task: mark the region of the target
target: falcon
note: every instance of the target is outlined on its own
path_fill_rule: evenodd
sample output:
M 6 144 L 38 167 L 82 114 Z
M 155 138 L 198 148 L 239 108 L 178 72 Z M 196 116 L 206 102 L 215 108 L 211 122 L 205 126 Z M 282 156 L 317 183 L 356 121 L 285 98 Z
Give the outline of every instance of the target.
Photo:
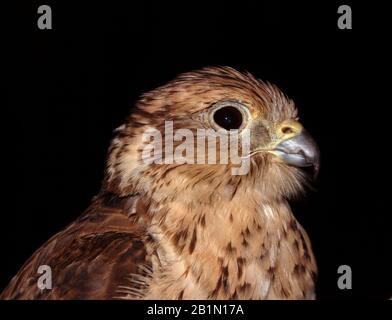
M 93 198 L 90 206 L 79 218 L 49 240 L 31 256 L 1 294 L 1 299 L 314 299 L 317 269 L 309 238 L 293 214 L 289 204 L 290 198 L 303 194 L 319 169 L 319 151 L 315 142 L 299 121 L 295 104 L 274 85 L 228 67 L 210 67 L 182 74 L 166 84 L 141 96 L 123 125 L 116 129 L 108 153 L 107 164 L 100 192 Z M 248 131 L 248 148 L 241 148 L 240 158 L 249 160 L 249 168 L 245 174 L 233 174 L 233 163 L 197 163 L 193 161 L 145 161 L 146 143 L 145 133 L 152 128 L 161 134 L 164 150 L 170 141 L 166 136 L 165 125 L 169 120 L 175 130 L 182 129 L 195 133 L 202 129 L 215 132 L 237 132 L 240 137 Z M 52 288 L 39 286 L 41 265 L 51 269 Z M 209 147 L 196 149 L 192 160 Z M 164 152 L 156 152 L 154 160 L 162 160 Z M 217 143 L 214 148 L 219 152 L 225 143 Z M 181 140 L 174 142 L 175 146 L 188 142 Z

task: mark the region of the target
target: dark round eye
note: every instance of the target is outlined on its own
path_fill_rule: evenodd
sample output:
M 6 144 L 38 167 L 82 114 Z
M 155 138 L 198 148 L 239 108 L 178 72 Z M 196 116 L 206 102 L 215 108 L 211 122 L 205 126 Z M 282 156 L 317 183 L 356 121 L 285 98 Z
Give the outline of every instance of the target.
M 215 111 L 213 118 L 216 124 L 223 128 L 227 130 L 234 129 L 238 129 L 241 127 L 243 120 L 243 116 L 241 112 L 237 108 L 230 106 L 225 106 Z

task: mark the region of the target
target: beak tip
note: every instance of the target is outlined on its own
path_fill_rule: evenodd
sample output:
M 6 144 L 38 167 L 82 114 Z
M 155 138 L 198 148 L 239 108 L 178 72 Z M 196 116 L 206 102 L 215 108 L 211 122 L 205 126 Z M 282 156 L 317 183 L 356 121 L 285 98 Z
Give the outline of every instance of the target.
M 320 164 L 318 161 L 313 167 L 313 179 L 314 181 L 317 180 L 317 179 L 319 175 L 320 168 Z
M 313 167 L 313 179 L 315 180 L 318 176 L 319 171 L 320 167 L 320 153 L 317 144 L 311 136 L 303 129 L 301 133 L 278 144 L 275 150 L 277 150 L 280 156 L 287 164 L 298 167 Z

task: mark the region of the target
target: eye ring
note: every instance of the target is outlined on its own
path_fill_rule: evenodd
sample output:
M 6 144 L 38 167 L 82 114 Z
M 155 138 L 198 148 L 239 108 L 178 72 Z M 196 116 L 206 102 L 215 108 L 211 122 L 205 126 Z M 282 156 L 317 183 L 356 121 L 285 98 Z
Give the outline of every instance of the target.
M 216 130 L 222 130 L 229 131 L 232 129 L 242 130 L 247 125 L 250 115 L 248 108 L 243 104 L 237 101 L 228 100 L 219 102 L 213 105 L 209 115 L 209 121 L 212 127 Z

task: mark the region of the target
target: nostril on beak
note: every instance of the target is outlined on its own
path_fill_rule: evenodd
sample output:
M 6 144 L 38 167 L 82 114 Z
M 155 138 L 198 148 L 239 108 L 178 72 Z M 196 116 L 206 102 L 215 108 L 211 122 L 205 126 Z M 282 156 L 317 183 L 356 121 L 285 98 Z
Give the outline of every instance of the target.
M 282 139 L 287 139 L 291 138 L 296 135 L 301 133 L 302 129 L 303 129 L 302 125 L 298 122 L 294 120 L 286 120 L 279 124 L 276 132 L 279 138 Z
M 293 128 L 286 126 L 284 126 L 281 130 L 283 134 L 287 135 L 290 134 L 294 133 L 294 132 Z

